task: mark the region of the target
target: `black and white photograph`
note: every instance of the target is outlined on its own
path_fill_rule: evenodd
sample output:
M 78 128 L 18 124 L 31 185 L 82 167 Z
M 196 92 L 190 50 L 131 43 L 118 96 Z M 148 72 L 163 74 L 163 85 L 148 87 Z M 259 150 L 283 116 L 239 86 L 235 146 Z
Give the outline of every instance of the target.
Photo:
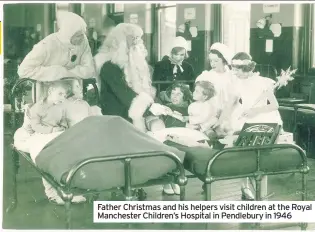
M 196 1 L 97 1 L 1 2 L 1 53 L 3 66 L 3 150 L 2 229 L 7 230 L 206 230 L 212 231 L 269 230 L 315 231 L 315 2 Z

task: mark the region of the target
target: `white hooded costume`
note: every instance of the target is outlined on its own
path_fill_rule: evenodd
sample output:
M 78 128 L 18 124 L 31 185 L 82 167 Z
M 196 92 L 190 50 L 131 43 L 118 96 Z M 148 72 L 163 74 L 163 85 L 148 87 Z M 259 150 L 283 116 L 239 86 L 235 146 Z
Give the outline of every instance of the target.
M 57 20 L 59 28 L 58 32 L 49 35 L 33 47 L 32 51 L 27 55 L 19 67 L 18 73 L 21 78 L 29 78 L 44 81 L 52 81 L 62 79 L 60 78 L 65 77 L 90 78 L 94 76 L 94 68 L 92 56 L 86 36 L 80 45 L 72 45 L 70 42 L 71 37 L 78 31 L 86 32 L 86 24 L 80 16 L 70 12 L 60 12 L 57 16 Z M 71 58 L 74 54 L 77 56 L 76 60 L 72 63 Z
M 80 16 L 71 12 L 59 12 L 57 15 L 57 23 L 59 28 L 58 32 L 50 34 L 34 46 L 31 52 L 28 53 L 21 64 L 18 69 L 18 75 L 22 78 L 28 78 L 40 81 L 54 81 L 66 77 L 74 77 L 82 79 L 93 78 L 95 73 L 93 60 L 88 41 L 85 35 L 82 43 L 78 45 L 72 45 L 70 41 L 74 34 L 79 31 L 86 32 L 86 23 Z M 76 57 L 75 61 L 70 58 Z

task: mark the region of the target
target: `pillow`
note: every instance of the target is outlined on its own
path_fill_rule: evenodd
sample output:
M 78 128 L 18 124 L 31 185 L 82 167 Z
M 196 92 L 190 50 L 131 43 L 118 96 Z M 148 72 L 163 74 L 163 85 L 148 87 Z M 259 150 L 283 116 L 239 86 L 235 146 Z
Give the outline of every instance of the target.
M 30 113 L 30 108 L 34 105 L 32 104 L 25 104 L 24 109 L 25 109 L 24 114 L 24 119 L 22 127 L 30 134 L 33 134 L 34 132 L 33 128 L 32 130 L 31 122 Z

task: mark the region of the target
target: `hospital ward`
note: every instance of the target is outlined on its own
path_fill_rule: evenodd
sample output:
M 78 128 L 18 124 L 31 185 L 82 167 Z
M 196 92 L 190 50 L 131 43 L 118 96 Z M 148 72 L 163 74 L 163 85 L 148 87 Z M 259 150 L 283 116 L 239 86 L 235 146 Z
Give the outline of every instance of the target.
M 3 125 L 4 129 L 3 148 L 3 191 L 2 228 L 10 230 L 93 230 L 281 230 L 315 231 L 315 222 L 269 223 L 232 222 L 173 223 L 124 223 L 94 223 L 93 218 L 93 202 L 136 202 L 142 205 L 151 201 L 163 203 L 170 202 L 242 202 L 247 203 L 280 201 L 315 202 L 315 2 L 281 2 L 184 2 L 169 1 L 155 2 L 105 2 L 3 3 Z

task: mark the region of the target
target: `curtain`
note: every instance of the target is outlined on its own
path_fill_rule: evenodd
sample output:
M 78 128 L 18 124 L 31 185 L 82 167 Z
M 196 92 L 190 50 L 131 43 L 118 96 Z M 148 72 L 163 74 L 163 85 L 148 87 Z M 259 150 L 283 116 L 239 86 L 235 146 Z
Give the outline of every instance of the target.
M 221 25 L 223 25 L 222 32 L 223 35 L 222 42 L 228 46 L 234 54 L 238 52 L 249 52 L 250 38 L 250 3 L 229 3 L 227 4 L 222 4 L 222 15 L 223 21 Z

